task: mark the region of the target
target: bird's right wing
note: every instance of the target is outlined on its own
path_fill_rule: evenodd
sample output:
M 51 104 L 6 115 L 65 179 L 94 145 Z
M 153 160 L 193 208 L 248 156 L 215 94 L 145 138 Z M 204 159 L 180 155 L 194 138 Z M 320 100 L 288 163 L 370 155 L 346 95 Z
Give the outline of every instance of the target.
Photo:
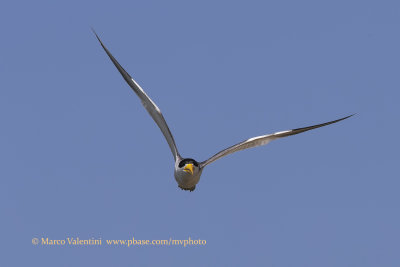
M 200 163 L 201 168 L 202 168 L 211 163 L 223 157 L 238 151 L 259 146 L 265 145 L 274 140 L 280 138 L 301 133 L 307 131 L 321 127 L 341 121 L 350 117 L 354 115 L 354 114 L 343 118 L 328 122 L 316 125 L 284 131 L 278 132 L 272 134 L 255 137 L 249 139 L 232 146 L 219 152 L 207 160 Z
M 144 91 L 133 79 L 123 68 L 108 50 L 102 42 L 99 37 L 94 30 L 93 31 L 101 45 L 107 54 L 122 76 L 128 84 L 130 86 L 140 99 L 143 105 L 153 119 L 156 123 L 162 132 L 167 141 L 175 160 L 180 157 L 174 139 L 164 118 L 160 110 L 156 104 L 150 99 Z

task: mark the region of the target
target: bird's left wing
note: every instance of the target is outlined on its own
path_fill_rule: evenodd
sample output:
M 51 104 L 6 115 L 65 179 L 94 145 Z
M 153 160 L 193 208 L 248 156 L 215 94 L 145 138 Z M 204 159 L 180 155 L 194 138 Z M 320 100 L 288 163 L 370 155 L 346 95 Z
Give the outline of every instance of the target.
M 350 117 L 354 115 L 354 114 L 343 118 L 328 122 L 316 125 L 284 131 L 278 132 L 272 134 L 255 137 L 249 139 L 232 146 L 219 152 L 207 160 L 200 163 L 201 168 L 202 168 L 211 163 L 223 157 L 238 151 L 259 146 L 265 145 L 274 140 L 280 138 L 298 134 L 307 131 L 321 127 L 341 121 Z
M 96 32 L 92 29 L 98 40 L 105 51 L 111 60 L 125 80 L 137 95 L 140 99 L 143 105 L 153 119 L 156 123 L 162 132 L 167 141 L 175 160 L 180 157 L 174 139 L 164 118 L 161 111 L 158 107 L 147 95 L 144 91 L 135 81 L 123 68 L 108 50 L 102 42 Z

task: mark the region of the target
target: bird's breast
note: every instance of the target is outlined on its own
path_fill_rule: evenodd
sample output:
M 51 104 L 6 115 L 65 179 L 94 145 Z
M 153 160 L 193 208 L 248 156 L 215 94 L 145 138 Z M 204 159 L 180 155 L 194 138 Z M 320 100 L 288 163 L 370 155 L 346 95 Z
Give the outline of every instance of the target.
M 176 170 L 174 173 L 175 179 L 180 187 L 183 188 L 191 188 L 195 186 L 199 181 L 200 180 L 201 172 L 193 174 L 193 175 L 182 170 Z

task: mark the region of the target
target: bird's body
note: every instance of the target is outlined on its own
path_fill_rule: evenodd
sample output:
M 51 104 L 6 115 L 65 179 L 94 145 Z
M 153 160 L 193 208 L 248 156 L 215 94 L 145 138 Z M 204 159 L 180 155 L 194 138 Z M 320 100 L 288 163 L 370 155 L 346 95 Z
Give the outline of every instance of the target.
M 178 159 L 175 163 L 174 177 L 177 182 L 179 187 L 184 190 L 186 190 L 193 191 L 195 188 L 197 183 L 199 182 L 201 174 L 203 169 L 201 168 L 199 163 L 193 159 L 189 158 L 184 158 L 186 159 Z
M 104 45 L 96 33 L 94 32 L 101 45 L 111 60 L 128 84 L 130 86 L 140 99 L 143 105 L 160 129 L 166 139 L 174 158 L 175 164 L 174 175 L 180 189 L 193 191 L 198 183 L 204 167 L 220 158 L 241 150 L 268 144 L 270 141 L 284 137 L 297 134 L 314 129 L 338 122 L 353 116 L 354 115 L 347 116 L 343 118 L 320 124 L 307 127 L 299 128 L 251 138 L 230 147 L 219 152 L 205 161 L 199 162 L 193 159 L 181 157 L 176 146 L 175 141 L 161 112 L 157 106 L 147 95 L 144 91 L 128 73 L 123 68 L 112 55 Z

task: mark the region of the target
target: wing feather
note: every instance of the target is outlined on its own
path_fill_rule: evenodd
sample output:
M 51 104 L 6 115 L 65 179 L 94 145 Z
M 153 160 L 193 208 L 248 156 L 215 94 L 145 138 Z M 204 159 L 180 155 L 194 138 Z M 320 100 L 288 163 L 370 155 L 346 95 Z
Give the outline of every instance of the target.
M 140 99 L 142 104 L 156 123 L 165 137 L 173 155 L 175 160 L 180 157 L 179 153 L 176 146 L 174 139 L 166 122 L 162 114 L 160 109 L 158 107 L 150 98 L 139 85 L 124 69 L 113 56 L 105 46 L 102 42 L 99 37 L 93 29 L 94 34 L 109 57 L 124 79 L 133 90 Z
M 265 135 L 251 138 L 225 149 L 219 152 L 205 161 L 201 162 L 200 165 L 202 168 L 211 163 L 223 157 L 233 153 L 239 151 L 246 149 L 260 146 L 265 145 L 274 140 L 280 138 L 298 134 L 307 131 L 329 125 L 347 119 L 355 114 L 348 116 L 332 121 L 316 125 L 300 128 L 284 131 L 277 132 L 272 134 Z

